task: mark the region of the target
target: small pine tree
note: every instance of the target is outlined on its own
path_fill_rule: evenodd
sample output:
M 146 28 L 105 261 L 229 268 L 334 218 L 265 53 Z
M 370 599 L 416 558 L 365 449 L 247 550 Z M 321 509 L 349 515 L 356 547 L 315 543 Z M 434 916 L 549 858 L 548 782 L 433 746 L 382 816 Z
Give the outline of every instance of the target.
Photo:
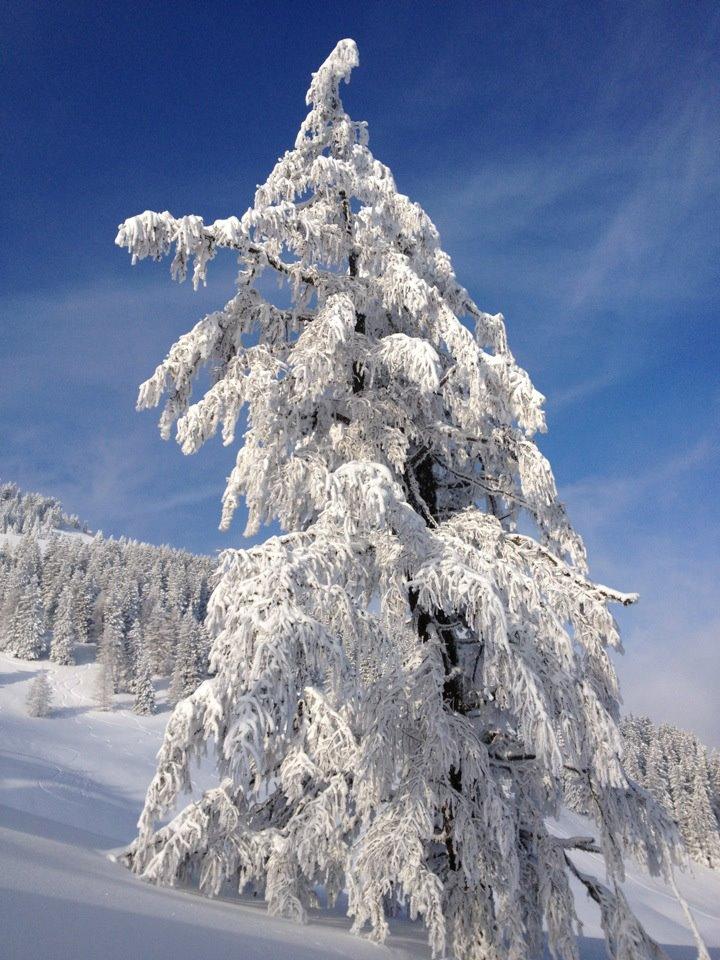
M 134 619 L 130 625 L 125 638 L 125 654 L 128 666 L 127 671 L 129 678 L 128 691 L 135 694 L 136 683 L 139 665 L 139 661 L 144 645 L 144 637 L 141 623 L 139 619 Z
M 154 688 L 152 682 L 149 659 L 146 653 L 141 647 L 137 661 L 135 681 L 135 698 L 132 710 L 139 715 L 149 715 L 156 712 L 156 704 Z
M 16 554 L 16 559 L 25 577 L 30 578 L 35 577 L 39 585 L 42 568 L 42 557 L 38 542 L 37 537 L 29 533 L 25 533 L 17 545 Z
M 667 807 L 670 801 L 669 792 L 667 761 L 659 737 L 652 740 L 647 760 L 644 786 L 658 802 Z
M 167 588 L 167 606 L 181 615 L 184 613 L 187 606 L 187 586 L 184 568 L 177 563 L 174 564 L 168 577 Z
M 140 611 L 140 597 L 132 561 L 132 555 L 130 555 L 125 563 L 123 574 L 126 580 L 124 587 L 121 605 L 123 610 L 126 632 L 129 632 L 132 625 L 137 619 Z
M 711 799 L 712 805 L 719 823 L 720 821 L 720 752 L 714 750 L 709 758 L 709 776 Z
M 170 703 L 176 703 L 188 696 L 194 691 L 205 676 L 205 667 L 199 625 L 189 611 L 182 619 L 180 633 L 177 648 L 177 654 L 169 694 Z
M 658 743 L 664 757 L 664 765 L 660 772 L 660 776 L 664 774 L 667 780 L 667 794 L 664 802 L 679 826 L 683 837 L 687 843 L 687 830 L 691 782 L 688 761 L 688 740 L 686 734 L 682 731 L 664 725 L 657 730 L 648 750 L 649 757 L 653 749 L 652 744 Z M 648 767 L 653 766 L 648 760 Z
M 97 671 L 95 687 L 95 700 L 100 710 L 107 711 L 112 708 L 113 696 L 115 690 L 114 683 L 114 661 L 112 648 L 102 639 L 100 643 L 97 654 Z
M 14 653 L 15 641 L 17 630 L 18 604 L 22 585 L 21 572 L 17 564 L 13 564 L 7 579 L 2 606 L 0 610 L 0 650 L 7 650 L 10 654 Z
M 45 671 L 41 671 L 35 678 L 30 687 L 26 703 L 27 705 L 27 711 L 30 716 L 40 718 L 48 716 L 51 710 L 52 690 L 47 675 Z
M 101 646 L 112 678 L 113 692 L 117 693 L 128 689 L 130 681 L 130 666 L 128 662 L 128 654 L 125 635 L 125 622 L 120 597 L 114 594 L 109 599 L 105 607 Z
M 70 547 L 66 538 L 52 536 L 47 552 L 42 559 L 42 599 L 46 617 L 48 624 L 52 624 L 56 615 L 61 595 L 72 575 L 70 551 Z
M 67 583 L 61 593 L 57 606 L 57 610 L 53 627 L 50 651 L 50 659 L 55 662 L 66 665 L 73 663 L 73 647 L 76 640 L 74 609 L 74 593 L 71 583 Z
M 90 642 L 90 630 L 92 618 L 92 608 L 88 586 L 81 573 L 74 576 L 72 584 L 74 600 L 73 609 L 75 635 L 78 643 L 82 644 Z
M 160 599 L 154 598 L 143 622 L 143 626 L 146 648 L 150 661 L 153 674 L 166 675 L 172 667 L 176 634 L 172 616 L 164 607 Z
M 642 784 L 643 776 L 641 764 L 642 742 L 640 737 L 639 724 L 637 719 L 633 717 L 627 717 L 621 725 L 624 745 L 623 762 L 624 769 L 627 776 L 637 782 Z
M 37 577 L 33 572 L 22 586 L 19 595 L 16 613 L 13 619 L 13 631 L 12 652 L 16 657 L 27 660 L 38 660 L 45 650 L 44 636 L 45 632 L 43 609 Z

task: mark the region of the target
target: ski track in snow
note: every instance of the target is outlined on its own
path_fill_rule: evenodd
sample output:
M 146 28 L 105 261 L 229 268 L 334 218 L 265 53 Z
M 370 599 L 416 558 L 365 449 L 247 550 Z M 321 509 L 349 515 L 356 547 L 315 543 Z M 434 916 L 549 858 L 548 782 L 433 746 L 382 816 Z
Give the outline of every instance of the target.
M 337 913 L 314 917 L 307 928 L 268 916 L 260 903 L 220 898 L 210 901 L 193 891 L 153 887 L 143 883 L 108 858 L 108 851 L 130 841 L 169 713 L 140 718 L 130 711 L 130 697 L 118 697 L 114 709 L 106 714 L 96 709 L 93 700 L 94 664 L 65 667 L 45 662 L 20 662 L 0 654 L 0 924 L 9 960 L 191 960 L 206 954 L 217 960 L 310 960 L 429 957 L 420 925 L 395 921 L 388 947 L 380 947 L 348 934 L 349 921 Z M 696 954 L 674 895 L 659 882 L 629 863 L 625 893 L 649 930 L 677 960 L 689 960 Z M 720 960 L 720 873 L 696 866 L 694 875 L 677 877 L 715 960 Z M 47 669 L 52 686 L 54 715 L 42 720 L 27 717 L 24 698 L 38 669 Z M 585 931 L 580 947 L 583 960 L 605 956 L 595 909 L 578 890 L 577 909 Z M 593 833 L 592 825 L 578 815 L 567 814 L 556 826 L 562 835 Z M 603 877 L 602 859 L 596 855 L 581 854 L 577 863 Z

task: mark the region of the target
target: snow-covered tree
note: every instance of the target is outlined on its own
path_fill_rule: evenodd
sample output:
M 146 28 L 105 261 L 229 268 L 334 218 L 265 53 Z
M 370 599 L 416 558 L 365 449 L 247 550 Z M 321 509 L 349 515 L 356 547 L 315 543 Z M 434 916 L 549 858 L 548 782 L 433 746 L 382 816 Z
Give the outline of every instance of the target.
M 41 718 L 48 716 L 51 710 L 52 698 L 52 692 L 50 684 L 45 671 L 41 671 L 35 678 L 32 683 L 29 690 L 26 703 L 29 716 Z
M 698 862 L 711 867 L 720 867 L 720 829 L 713 776 L 712 757 L 695 735 L 666 724 L 655 727 L 647 717 L 631 717 L 623 718 L 621 728 L 625 745 L 625 770 L 660 801 L 677 824 L 681 836 L 691 857 Z
M 0 649 L 14 655 L 15 640 L 17 628 L 18 604 L 21 590 L 23 586 L 21 570 L 17 564 L 10 562 L 6 572 L 6 580 L 2 605 L 0 609 Z
M 32 528 L 41 535 L 51 534 L 57 529 L 80 530 L 88 529 L 74 516 L 69 516 L 63 512 L 60 502 L 56 499 L 37 493 L 23 493 L 16 483 L 1 483 L 0 488 L 0 532 L 28 533 Z
M 188 696 L 195 690 L 206 675 L 206 666 L 201 634 L 201 627 L 189 611 L 182 619 L 171 683 L 169 694 L 169 701 L 174 704 Z
M 36 535 L 29 532 L 23 535 L 19 541 L 16 548 L 16 556 L 17 562 L 23 573 L 25 579 L 35 579 L 40 584 L 43 559 L 39 546 L 38 540 Z
M 153 597 L 144 617 L 144 634 L 146 647 L 153 673 L 164 674 L 172 670 L 175 656 L 175 648 L 180 621 L 175 612 L 166 610 L 164 606 L 160 600 Z
M 42 556 L 42 601 L 46 616 L 49 623 L 53 621 L 60 595 L 66 581 L 62 576 L 63 570 L 64 549 L 66 545 L 64 538 L 52 536 Z
M 670 801 L 670 785 L 667 758 L 659 737 L 655 737 L 651 742 L 646 761 L 646 771 L 644 785 L 658 802 L 668 807 Z
M 711 803 L 720 822 L 720 751 L 714 749 L 708 758 L 709 774 L 709 786 L 711 799 Z
M 168 606 L 176 610 L 179 614 L 183 614 L 187 605 L 187 579 L 184 569 L 179 566 L 175 566 L 168 577 L 167 590 L 167 596 Z
M 100 641 L 96 657 L 95 700 L 99 709 L 107 712 L 112 708 L 113 696 L 115 689 L 114 675 L 115 669 L 115 660 L 112 648 L 103 637 Z
M 126 643 L 125 622 L 121 600 L 117 593 L 113 593 L 105 606 L 103 630 L 101 640 L 101 648 L 111 673 L 114 692 L 127 691 L 131 678 L 131 666 L 128 660 L 128 652 Z
M 76 573 L 73 578 L 72 584 L 73 596 L 73 618 L 75 635 L 78 643 L 86 643 L 90 641 L 91 607 L 88 585 L 83 575 Z
M 626 778 L 621 761 L 617 682 L 608 651 L 621 643 L 609 607 L 636 599 L 588 580 L 583 544 L 568 522 L 548 464 L 532 438 L 544 425 L 542 399 L 508 349 L 503 318 L 480 310 L 457 281 L 434 226 L 422 209 L 396 190 L 391 172 L 370 154 L 366 125 L 348 118 L 339 91 L 359 61 L 354 41 L 343 39 L 313 77 L 307 98 L 310 109 L 293 148 L 282 156 L 245 215 L 205 224 L 200 217 L 147 212 L 123 222 L 116 241 L 138 260 L 173 253 L 172 275 L 204 283 L 209 262 L 225 248 L 240 260 L 237 294 L 178 341 L 139 393 L 139 407 L 153 407 L 168 393 L 159 428 L 169 438 L 175 421 L 182 450 L 191 454 L 219 430 L 230 445 L 242 407 L 247 406 L 247 429 L 224 495 L 223 529 L 243 496 L 249 509 L 248 535 L 277 520 L 286 532 L 250 549 L 224 552 L 209 609 L 212 677 L 174 708 L 128 862 L 145 879 L 170 883 L 180 876 L 197 876 L 203 890 L 216 894 L 227 879 L 263 890 L 272 912 L 302 919 L 320 882 L 331 900 L 344 886 L 357 931 L 369 925 L 376 940 L 386 936 L 385 906 L 392 900 L 425 920 L 434 957 L 521 959 L 542 953 L 543 925 L 555 956 L 576 958 L 576 920 L 568 877 L 575 875 L 599 904 L 611 954 L 622 959 L 653 955 L 653 948 L 620 893 L 624 855 L 633 854 L 654 873 L 668 874 L 679 849 L 672 825 L 649 795 Z M 561 805 L 567 775 L 598 825 L 598 842 L 559 840 L 545 826 Z M 219 783 L 162 827 L 157 824 L 190 784 L 190 766 L 210 742 L 216 743 Z M 603 854 L 609 885 L 578 871 L 572 859 L 576 845 Z M 281 308 L 264 297 L 267 273 L 286 285 L 291 305 Z M 212 384 L 191 406 L 192 383 L 204 365 Z
M 149 659 L 143 644 L 141 635 L 136 636 L 136 647 L 138 653 L 135 670 L 133 711 L 140 715 L 147 715 L 155 713 L 156 707 L 155 694 L 152 679 Z
M 692 772 L 688 816 L 688 844 L 692 858 L 711 867 L 720 868 L 720 828 L 712 805 L 710 780 L 706 748 L 696 741 L 694 751 L 690 756 L 692 760 Z
M 75 624 L 75 613 L 74 609 L 75 595 L 72 585 L 69 581 L 60 595 L 53 626 L 50 650 L 50 659 L 61 664 L 71 664 L 73 660 L 73 646 L 76 641 Z
M 45 650 L 45 625 L 44 614 L 40 590 L 36 574 L 33 572 L 20 584 L 16 609 L 11 622 L 12 637 L 11 642 L 12 653 L 20 659 L 33 660 L 39 659 Z

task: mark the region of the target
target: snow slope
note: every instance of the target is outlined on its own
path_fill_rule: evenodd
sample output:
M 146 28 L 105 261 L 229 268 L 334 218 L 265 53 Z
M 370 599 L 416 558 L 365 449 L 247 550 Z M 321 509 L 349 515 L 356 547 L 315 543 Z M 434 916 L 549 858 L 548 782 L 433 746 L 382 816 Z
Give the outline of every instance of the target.
M 418 925 L 396 922 L 388 947 L 379 947 L 348 934 L 348 919 L 338 915 L 315 917 L 306 928 L 267 916 L 262 904 L 251 901 L 208 900 L 192 892 L 147 886 L 108 858 L 107 852 L 130 841 L 168 714 L 166 709 L 153 717 L 135 717 L 121 696 L 111 713 L 95 711 L 91 695 L 95 666 L 90 661 L 71 667 L 17 661 L 0 654 L 0 956 L 14 960 L 195 960 L 202 956 L 251 960 L 305 960 L 428 957 Z M 678 904 L 669 890 L 631 865 L 625 891 L 644 923 L 675 958 L 696 956 Z M 720 874 L 699 867 L 679 880 L 714 957 L 720 958 Z M 54 690 L 54 714 L 45 720 L 26 717 L 24 704 L 30 682 L 39 670 L 47 667 Z M 579 892 L 577 909 L 584 923 L 583 959 L 605 956 L 594 906 Z M 567 814 L 557 828 L 568 835 L 591 834 L 593 828 L 582 818 Z M 597 874 L 600 859 L 584 854 L 577 864 Z

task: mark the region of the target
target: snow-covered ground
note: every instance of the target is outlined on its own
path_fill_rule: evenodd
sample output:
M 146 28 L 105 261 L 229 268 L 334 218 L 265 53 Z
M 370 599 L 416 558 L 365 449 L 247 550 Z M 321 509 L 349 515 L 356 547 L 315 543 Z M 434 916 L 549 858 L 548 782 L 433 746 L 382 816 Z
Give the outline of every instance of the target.
M 0 654 L 0 956 L 16 960 L 192 960 L 203 957 L 255 960 L 305 960 L 428 957 L 421 931 L 415 924 L 397 923 L 388 947 L 379 947 L 348 934 L 348 920 L 337 915 L 316 917 L 305 927 L 268 917 L 261 903 L 208 900 L 192 892 L 147 886 L 108 858 L 107 852 L 130 841 L 168 714 L 166 710 L 153 717 L 135 717 L 119 697 L 112 713 L 97 712 L 92 699 L 94 664 L 87 662 L 71 667 L 17 661 Z M 670 890 L 631 864 L 625 893 L 649 930 L 675 958 L 695 956 L 680 908 Z M 680 885 L 714 956 L 720 958 L 720 873 L 697 867 L 693 876 L 681 876 Z M 30 682 L 40 669 L 48 669 L 54 693 L 54 713 L 47 719 L 31 719 L 24 712 Z M 604 956 L 595 908 L 580 891 L 577 909 L 584 923 L 583 959 Z M 567 815 L 559 827 L 574 835 L 592 833 L 592 827 L 581 818 Z M 602 869 L 594 856 L 586 855 L 577 863 L 597 873 Z

